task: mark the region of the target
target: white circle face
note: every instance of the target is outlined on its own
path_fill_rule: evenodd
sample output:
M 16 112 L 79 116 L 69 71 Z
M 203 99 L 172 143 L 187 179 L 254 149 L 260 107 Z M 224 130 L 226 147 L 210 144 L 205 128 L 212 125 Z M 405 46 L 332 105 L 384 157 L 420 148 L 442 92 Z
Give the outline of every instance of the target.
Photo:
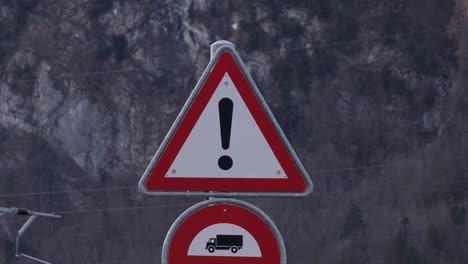
M 219 223 L 207 227 L 198 233 L 192 241 L 188 250 L 188 255 L 197 256 L 218 256 L 241 257 L 262 257 L 258 243 L 248 231 L 241 227 L 233 224 L 225 223 Z

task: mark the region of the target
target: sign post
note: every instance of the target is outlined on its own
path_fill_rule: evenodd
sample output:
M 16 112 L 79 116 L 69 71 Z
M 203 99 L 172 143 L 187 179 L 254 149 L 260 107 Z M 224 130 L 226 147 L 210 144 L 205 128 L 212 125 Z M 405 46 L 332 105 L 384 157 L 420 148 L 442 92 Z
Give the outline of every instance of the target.
M 254 197 L 304 197 L 312 191 L 312 182 L 262 96 L 232 43 L 225 41 L 219 41 L 211 45 L 211 60 L 140 180 L 139 187 L 142 192 L 149 195 L 169 196 Z M 196 204 L 183 213 L 171 227 L 163 245 L 162 264 L 286 264 L 286 250 L 280 233 L 269 217 L 255 206 L 239 200 L 223 198 L 215 198 Z

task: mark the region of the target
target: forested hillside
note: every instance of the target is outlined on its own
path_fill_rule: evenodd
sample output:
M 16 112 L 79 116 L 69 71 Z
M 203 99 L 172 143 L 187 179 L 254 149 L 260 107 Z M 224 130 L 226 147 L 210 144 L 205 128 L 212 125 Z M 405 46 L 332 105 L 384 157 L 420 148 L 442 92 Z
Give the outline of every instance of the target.
M 289 264 L 374 264 L 383 263 L 424 264 L 468 264 L 468 233 L 466 219 L 468 184 L 468 1 L 462 0 L 311 0 L 271 1 L 159 0 L 67 0 L 0 0 L 0 206 L 14 206 L 62 214 L 63 220 L 39 219 L 24 236 L 24 252 L 56 263 L 78 264 L 89 263 L 159 263 L 163 240 L 173 221 L 188 207 L 204 199 L 172 197 L 147 197 L 136 189 L 138 181 L 210 59 L 210 43 L 223 39 L 233 42 L 314 183 L 314 194 L 302 199 L 267 198 L 247 200 L 265 211 L 276 223 L 285 241 Z M 32 263 L 14 258 L 14 238 L 25 217 L 0 215 L 0 263 Z

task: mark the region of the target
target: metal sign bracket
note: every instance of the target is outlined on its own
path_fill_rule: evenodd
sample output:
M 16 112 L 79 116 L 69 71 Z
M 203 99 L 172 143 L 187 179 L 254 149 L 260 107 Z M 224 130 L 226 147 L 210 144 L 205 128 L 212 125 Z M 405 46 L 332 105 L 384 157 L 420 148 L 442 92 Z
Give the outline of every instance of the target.
M 37 258 L 20 252 L 20 240 L 22 236 L 25 232 L 31 225 L 37 217 L 46 217 L 59 219 L 63 216 L 58 215 L 54 213 L 45 213 L 33 211 L 28 209 L 20 208 L 16 208 L 14 207 L 10 208 L 0 207 L 0 214 L 11 214 L 29 216 L 28 220 L 24 224 L 17 233 L 15 249 L 15 256 L 18 258 L 24 257 L 37 262 L 45 264 L 53 264 L 51 263 Z

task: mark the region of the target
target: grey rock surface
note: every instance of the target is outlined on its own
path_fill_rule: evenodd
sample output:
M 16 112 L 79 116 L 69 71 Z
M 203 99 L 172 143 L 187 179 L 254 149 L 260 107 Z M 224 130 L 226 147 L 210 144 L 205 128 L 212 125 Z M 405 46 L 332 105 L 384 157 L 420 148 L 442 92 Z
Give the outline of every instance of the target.
M 171 1 L 73 0 L 67 1 L 1 0 L 0 5 L 0 206 L 18 206 L 36 210 L 61 212 L 65 217 L 60 221 L 41 219 L 31 229 L 24 244 L 24 251 L 55 263 L 160 263 L 161 249 L 166 232 L 180 213 L 201 198 L 147 197 L 137 191 L 135 186 L 208 62 L 211 43 L 223 39 L 233 42 L 280 124 L 314 182 L 314 194 L 304 199 L 247 199 L 263 210 L 275 221 L 285 240 L 290 264 L 318 263 L 467 263 L 468 232 L 465 218 L 467 205 L 468 113 L 467 66 L 466 59 L 468 2 L 449 0 L 340 1 L 336 0 L 288 1 L 247 1 L 181 0 Z M 14 236 L 25 219 L 0 215 L 0 263 L 30 263 L 14 257 Z

